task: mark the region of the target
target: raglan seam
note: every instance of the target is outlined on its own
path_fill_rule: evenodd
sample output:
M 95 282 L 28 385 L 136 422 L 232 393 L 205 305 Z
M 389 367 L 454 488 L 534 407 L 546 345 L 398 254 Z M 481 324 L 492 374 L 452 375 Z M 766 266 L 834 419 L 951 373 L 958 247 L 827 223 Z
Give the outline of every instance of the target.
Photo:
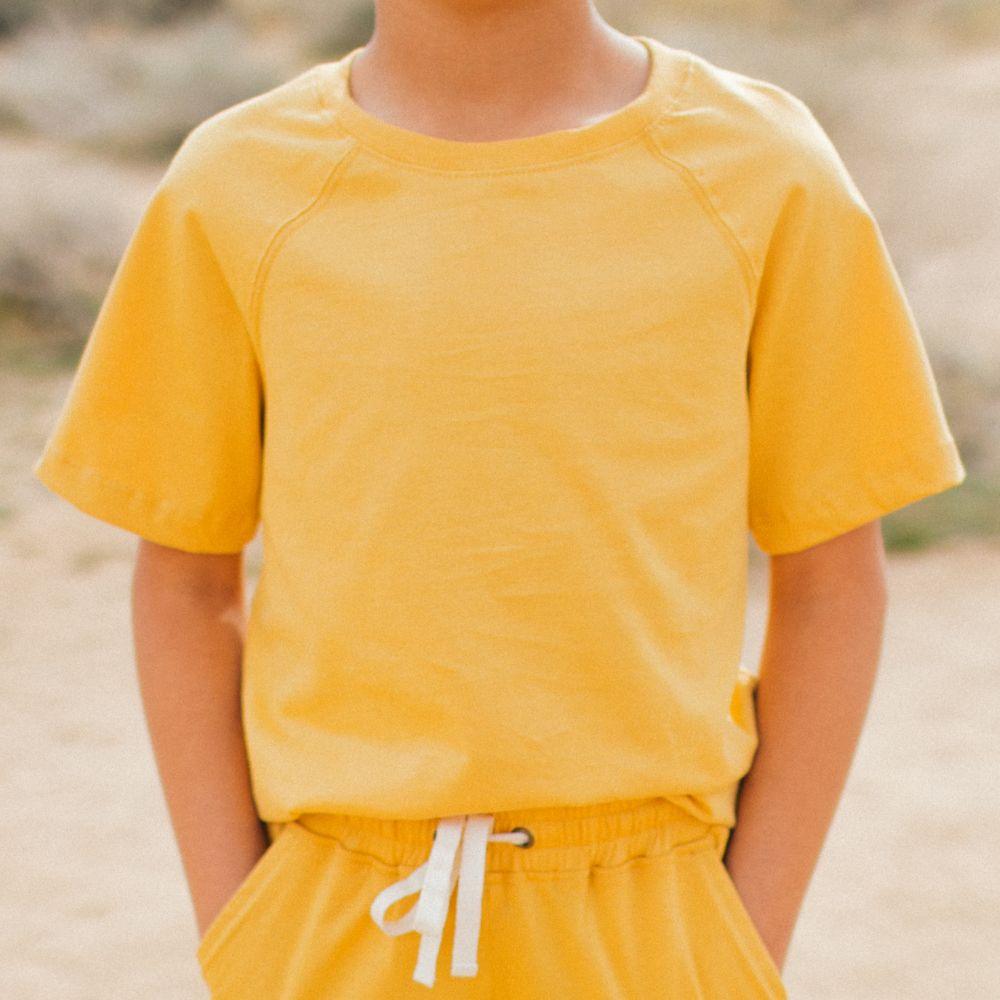
M 655 155 L 681 176 L 704 211 L 729 245 L 743 276 L 747 299 L 748 321 L 752 318 L 755 308 L 755 291 L 757 284 L 757 273 L 752 257 L 709 193 L 707 187 L 698 177 L 693 168 L 666 152 L 654 132 L 655 123 L 646 130 L 649 146 Z
M 250 335 L 260 352 L 261 348 L 260 323 L 260 310 L 266 281 L 273 263 L 287 239 L 296 228 L 306 223 L 312 215 L 322 207 L 332 194 L 340 175 L 359 148 L 356 142 L 343 151 L 325 177 L 317 193 L 303 206 L 279 224 L 267 241 L 255 267 L 249 302 Z
M 694 75 L 695 59 L 694 53 L 689 50 L 683 50 L 686 55 L 686 59 L 684 73 L 673 99 L 645 128 L 649 129 L 661 123 L 675 112 L 686 94 Z

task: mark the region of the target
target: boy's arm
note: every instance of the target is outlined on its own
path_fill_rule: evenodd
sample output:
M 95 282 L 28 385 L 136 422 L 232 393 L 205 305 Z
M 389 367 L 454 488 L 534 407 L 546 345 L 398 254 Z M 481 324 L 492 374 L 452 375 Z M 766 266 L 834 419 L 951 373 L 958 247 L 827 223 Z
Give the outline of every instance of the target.
M 240 683 L 244 630 L 242 554 L 197 554 L 160 545 L 140 538 L 132 588 L 133 628 L 139 684 L 155 758 L 194 905 L 199 937 L 264 851 L 268 841 L 252 800 L 240 711 Z
M 726 865 L 748 910 L 781 969 L 799 911 L 846 780 L 872 693 L 881 648 L 887 600 L 881 522 L 877 520 L 805 550 L 770 557 L 770 607 L 757 692 L 757 714 L 760 740 L 751 769 L 741 784 L 737 805 L 737 823 L 726 850 Z

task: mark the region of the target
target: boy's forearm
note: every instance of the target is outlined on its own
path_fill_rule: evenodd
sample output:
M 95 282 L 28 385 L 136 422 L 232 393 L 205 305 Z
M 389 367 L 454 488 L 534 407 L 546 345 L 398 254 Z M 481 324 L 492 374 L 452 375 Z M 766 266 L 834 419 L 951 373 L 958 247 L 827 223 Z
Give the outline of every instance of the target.
M 880 525 L 871 524 L 808 552 L 772 559 L 770 609 L 757 690 L 757 715 L 760 740 L 752 767 L 741 785 L 735 827 L 726 852 L 726 864 L 753 919 L 781 968 L 798 914 L 844 786 L 869 705 L 881 648 L 886 600 L 884 585 Z
M 154 754 L 192 898 L 200 935 L 268 843 L 252 800 L 240 713 L 240 682 L 244 627 L 241 562 L 239 556 L 200 556 L 164 549 L 142 540 L 133 583 L 133 627 L 139 684 Z

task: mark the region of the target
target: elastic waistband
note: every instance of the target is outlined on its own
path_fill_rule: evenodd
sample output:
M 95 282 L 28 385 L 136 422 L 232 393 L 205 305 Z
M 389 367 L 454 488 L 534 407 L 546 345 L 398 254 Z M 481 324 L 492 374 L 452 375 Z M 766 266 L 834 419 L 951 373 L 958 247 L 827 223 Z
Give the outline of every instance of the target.
M 637 857 L 714 846 L 721 854 L 730 829 L 722 824 L 707 824 L 665 797 L 608 801 L 584 805 L 517 809 L 494 812 L 493 831 L 499 833 L 521 828 L 529 830 L 534 841 L 528 846 L 491 841 L 487 852 L 486 871 L 553 871 L 617 866 Z M 329 813 L 303 813 L 293 820 L 317 836 L 331 838 L 345 849 L 391 867 L 417 866 L 427 859 L 439 817 L 420 819 L 400 819 Z M 270 824 L 272 834 L 283 824 Z

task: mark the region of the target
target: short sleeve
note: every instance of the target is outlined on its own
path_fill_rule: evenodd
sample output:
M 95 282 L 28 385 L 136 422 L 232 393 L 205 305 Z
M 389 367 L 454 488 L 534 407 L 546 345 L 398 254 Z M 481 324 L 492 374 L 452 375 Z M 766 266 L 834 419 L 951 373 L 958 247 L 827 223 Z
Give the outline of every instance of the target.
M 147 204 L 119 262 L 84 348 L 66 399 L 32 472 L 45 486 L 86 513 L 160 544 L 195 552 L 237 552 L 254 536 L 257 524 L 262 432 L 261 378 L 243 314 L 227 282 L 217 247 L 209 243 L 191 186 L 192 171 L 180 172 L 176 157 Z
M 830 140 L 804 104 L 799 104 L 804 139 L 794 181 L 788 187 L 763 260 L 747 358 L 747 385 L 750 429 L 749 528 L 758 546 L 769 555 L 800 550 L 842 534 L 915 501 L 962 483 L 966 473 L 944 414 L 927 353 L 878 224 Z

